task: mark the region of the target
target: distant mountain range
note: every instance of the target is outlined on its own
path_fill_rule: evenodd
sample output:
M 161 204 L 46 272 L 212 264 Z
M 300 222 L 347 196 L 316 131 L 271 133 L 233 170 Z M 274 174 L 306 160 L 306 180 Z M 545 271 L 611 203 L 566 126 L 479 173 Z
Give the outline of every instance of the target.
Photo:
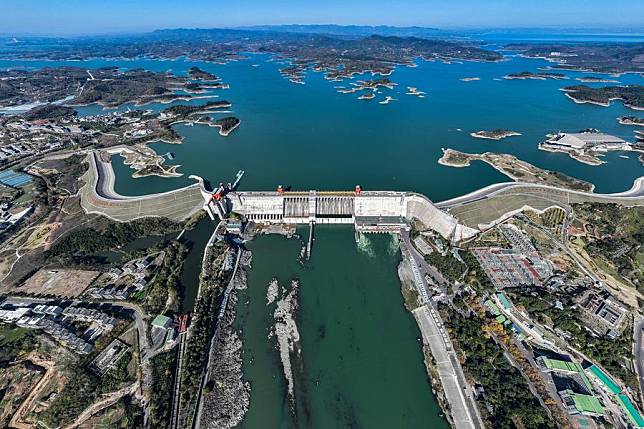
M 373 35 L 393 36 L 402 37 L 429 37 L 444 36 L 451 33 L 435 28 L 414 26 L 406 27 L 400 27 L 383 25 L 375 26 L 353 25 L 342 25 L 330 24 L 310 25 L 291 24 L 287 25 L 263 25 L 238 27 L 236 28 L 242 30 L 289 33 L 318 34 L 352 37 L 361 37 Z

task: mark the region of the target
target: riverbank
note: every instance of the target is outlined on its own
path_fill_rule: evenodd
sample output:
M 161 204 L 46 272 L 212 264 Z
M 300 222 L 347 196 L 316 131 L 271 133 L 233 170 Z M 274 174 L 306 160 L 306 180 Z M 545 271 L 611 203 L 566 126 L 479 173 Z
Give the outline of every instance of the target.
M 397 282 L 396 268 L 399 260 L 391 235 L 370 235 L 357 246 L 352 228 L 341 225 L 319 225 L 312 258 L 302 265 L 298 260 L 302 242 L 277 235 L 259 235 L 247 245 L 253 253 L 253 267 L 248 271 L 249 288 L 240 295 L 238 324 L 244 333 L 244 375 L 252 386 L 251 404 L 241 427 L 279 427 L 287 429 L 301 427 L 366 427 L 373 429 L 428 426 L 437 429 L 448 429 L 434 398 L 423 365 L 423 357 L 417 340 L 418 334 L 413 318 L 405 311 Z M 289 295 L 291 282 L 299 278 L 298 307 L 293 317 L 297 325 L 302 358 L 297 360 L 297 345 L 290 357 L 296 411 L 293 415 L 287 379 L 283 375 L 283 365 L 275 334 L 267 342 L 267 336 L 274 323 L 278 300 Z M 279 296 L 270 303 L 267 295 L 273 297 L 275 278 L 279 284 Z
M 426 373 L 429 382 L 433 393 L 442 412 L 453 427 L 453 419 L 451 415 L 450 408 L 442 384 L 441 384 L 435 360 L 428 345 L 423 342 L 421 346 Z M 414 277 L 403 254 L 397 269 L 401 293 L 403 297 L 405 309 L 412 315 L 413 310 L 419 307 L 419 296 L 414 284 Z M 420 330 L 420 325 L 416 319 L 416 327 Z

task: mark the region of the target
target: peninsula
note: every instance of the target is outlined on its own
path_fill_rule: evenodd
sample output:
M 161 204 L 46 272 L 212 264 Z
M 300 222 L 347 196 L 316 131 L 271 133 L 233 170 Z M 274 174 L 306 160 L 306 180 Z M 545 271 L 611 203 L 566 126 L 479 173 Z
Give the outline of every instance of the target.
M 589 192 L 594 189 L 594 185 L 559 172 L 542 169 L 508 154 L 499 154 L 487 152 L 482 154 L 472 154 L 449 149 L 443 149 L 443 155 L 438 161 L 439 164 L 453 167 L 468 167 L 472 161 L 476 160 L 485 162 L 513 180 L 518 182 L 548 185 L 572 190 Z
M 617 118 L 619 123 L 625 125 L 633 125 L 644 126 L 644 118 L 642 118 L 634 116 L 625 116 Z
M 576 43 L 564 44 L 520 43 L 512 43 L 505 46 L 505 49 L 520 52 L 521 56 L 532 58 L 541 58 L 556 64 L 552 68 L 619 74 L 626 73 L 644 73 L 644 66 L 641 61 L 641 44 L 635 43 Z
M 241 122 L 238 118 L 234 117 L 223 117 L 225 118 L 218 119 L 212 122 L 212 126 L 219 128 L 219 134 L 222 136 L 227 136 L 239 126 Z
M 605 107 L 610 106 L 611 102 L 615 100 L 621 100 L 625 106 L 635 110 L 644 110 L 644 86 L 640 85 L 614 86 L 595 88 L 584 85 L 576 85 L 562 88 L 563 92 L 576 103 L 587 103 L 599 105 Z

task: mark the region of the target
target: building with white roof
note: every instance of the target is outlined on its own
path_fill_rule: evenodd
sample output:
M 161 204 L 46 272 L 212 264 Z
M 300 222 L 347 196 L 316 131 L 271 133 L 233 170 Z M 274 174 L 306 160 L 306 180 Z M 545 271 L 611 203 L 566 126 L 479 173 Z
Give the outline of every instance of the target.
M 560 133 L 545 142 L 547 144 L 557 146 L 564 148 L 581 150 L 588 146 L 607 145 L 620 145 L 628 143 L 619 137 L 597 132 L 583 132 L 581 133 Z

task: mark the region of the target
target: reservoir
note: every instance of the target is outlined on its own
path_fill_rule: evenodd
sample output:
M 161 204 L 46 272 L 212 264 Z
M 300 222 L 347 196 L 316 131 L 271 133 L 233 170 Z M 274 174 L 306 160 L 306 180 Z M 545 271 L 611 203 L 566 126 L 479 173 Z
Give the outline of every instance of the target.
M 561 172 L 596 184 L 596 192 L 618 192 L 630 188 L 634 179 L 644 174 L 644 169 L 634 154 L 609 153 L 602 166 L 589 166 L 570 159 L 567 155 L 540 151 L 536 146 L 548 133 L 596 128 L 632 142 L 634 127 L 618 124 L 616 117 L 635 114 L 617 101 L 609 107 L 576 104 L 564 96 L 559 88 L 580 83 L 575 79 L 587 73 L 564 71 L 566 80 L 504 80 L 503 75 L 525 71 L 537 72 L 549 62 L 512 56 L 499 63 L 468 62 L 447 64 L 418 60 L 416 68 L 398 67 L 389 78 L 398 84 L 393 90 L 381 89 L 373 101 L 357 100 L 358 94 L 340 94 L 338 86 L 349 87 L 349 82 L 327 82 L 321 73 L 307 72 L 305 85 L 293 84 L 279 75 L 280 64 L 266 55 L 248 55 L 248 59 L 223 65 L 184 60 L 90 60 L 81 62 L 0 60 L 0 67 L 51 67 L 61 65 L 92 68 L 114 66 L 184 74 L 194 65 L 220 76 L 231 88 L 211 93 L 233 103 L 230 114 L 242 119 L 240 127 L 227 137 L 220 136 L 214 127 L 177 125 L 175 129 L 185 138 L 182 144 L 151 143 L 157 153 L 175 155 L 165 163 L 180 165 L 178 178 L 147 177 L 134 179 L 120 157 L 112 157 L 116 176 L 115 190 L 124 195 L 138 195 L 175 189 L 193 183 L 187 176 L 195 173 L 215 183 L 232 181 L 238 169 L 246 171 L 240 190 L 274 190 L 279 184 L 299 190 L 352 190 L 358 183 L 366 190 L 417 191 L 438 202 L 508 178 L 487 165 L 475 161 L 469 168 L 452 168 L 436 164 L 445 147 L 473 153 L 492 152 L 512 154 L 539 167 Z M 351 227 L 327 226 L 318 228 L 312 258 L 304 266 L 297 262 L 302 242 L 280 236 L 261 236 L 247 245 L 253 253 L 252 267 L 248 273 L 248 288 L 239 295 L 236 323 L 244 340 L 244 374 L 252 387 L 250 407 L 242 426 L 246 428 L 338 427 L 379 428 L 418 427 L 447 428 L 429 385 L 414 318 L 405 310 L 396 271 L 401 255 L 389 235 L 372 235 L 356 243 Z M 293 279 L 300 279 L 298 322 L 303 357 L 294 381 L 295 405 L 292 412 L 275 338 L 268 338 L 276 304 L 267 305 L 267 284 L 275 277 L 285 286 Z M 193 247 L 180 279 L 184 289 L 183 311 L 190 311 L 194 302 L 203 248 L 214 226 L 208 218 L 182 237 Z M 498 141 L 471 138 L 470 132 L 504 128 L 523 134 Z M 644 77 L 630 74 L 614 78 L 622 84 L 643 83 Z M 98 105 L 79 107 L 80 116 L 104 112 Z M 425 99 L 405 94 L 410 86 L 427 93 Z M 144 106 L 157 112 L 170 105 L 156 103 Z M 377 103 L 388 95 L 395 99 L 388 104 Z M 356 79 L 372 79 L 371 74 Z

